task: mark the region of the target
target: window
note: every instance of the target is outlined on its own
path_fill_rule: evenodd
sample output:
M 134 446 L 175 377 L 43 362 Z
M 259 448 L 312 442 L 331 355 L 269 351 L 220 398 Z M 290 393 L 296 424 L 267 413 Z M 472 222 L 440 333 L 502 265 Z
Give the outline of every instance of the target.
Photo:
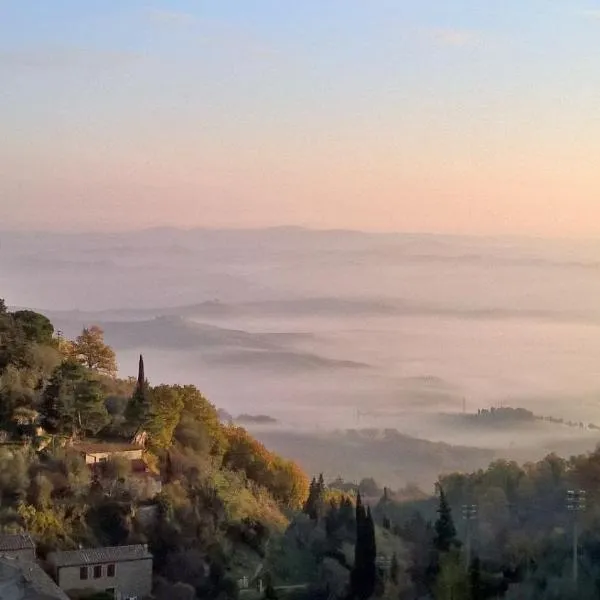
M 107 567 L 107 576 L 110 577 L 115 577 L 115 564 L 108 564 Z
M 102 577 L 102 566 L 100 565 L 98 565 L 93 567 L 93 575 L 94 579 L 98 579 Z
M 88 568 L 87 566 L 83 566 L 81 567 L 80 568 L 80 580 L 87 580 L 88 578 Z

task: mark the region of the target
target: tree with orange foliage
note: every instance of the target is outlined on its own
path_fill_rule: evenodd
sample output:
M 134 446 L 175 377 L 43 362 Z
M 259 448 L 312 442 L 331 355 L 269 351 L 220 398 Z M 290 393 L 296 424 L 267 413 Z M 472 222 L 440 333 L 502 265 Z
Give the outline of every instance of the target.
M 265 446 L 250 436 L 245 429 L 235 426 L 226 427 L 228 447 L 223 459 L 224 466 L 235 471 L 243 471 L 249 479 L 266 488 L 279 503 L 294 509 L 300 508 L 308 496 L 309 482 L 307 476 L 294 462 L 285 460 L 267 450 Z
M 111 376 L 115 375 L 117 371 L 116 355 L 112 348 L 104 342 L 104 332 L 99 326 L 94 325 L 88 328 L 84 328 L 81 333 L 72 344 L 69 350 L 73 358 L 91 370 Z

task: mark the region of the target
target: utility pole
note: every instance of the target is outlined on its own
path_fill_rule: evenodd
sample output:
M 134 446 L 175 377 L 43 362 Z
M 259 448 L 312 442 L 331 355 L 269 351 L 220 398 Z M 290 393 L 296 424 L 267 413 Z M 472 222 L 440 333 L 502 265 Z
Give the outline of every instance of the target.
M 471 521 L 474 521 L 477 517 L 477 505 L 472 505 L 466 504 L 462 506 L 462 517 L 465 522 L 466 536 L 465 534 L 466 569 L 468 573 L 471 563 L 471 552 L 472 548 L 471 539 Z
M 569 490 L 567 493 L 567 509 L 573 513 L 573 544 L 572 557 L 573 563 L 572 567 L 573 573 L 573 581 L 576 587 L 577 586 L 578 578 L 578 560 L 579 532 L 578 513 L 586 510 L 586 490 Z

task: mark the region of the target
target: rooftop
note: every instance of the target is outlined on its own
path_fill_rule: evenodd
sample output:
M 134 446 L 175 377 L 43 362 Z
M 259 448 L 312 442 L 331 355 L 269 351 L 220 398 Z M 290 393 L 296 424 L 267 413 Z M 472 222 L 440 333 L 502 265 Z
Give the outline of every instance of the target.
M 0 534 L 0 553 L 10 551 L 15 551 L 28 549 L 35 550 L 35 543 L 29 534 L 25 533 L 19 534 Z
M 116 443 L 91 442 L 87 443 L 83 442 L 81 443 L 77 443 L 72 446 L 72 449 L 81 452 L 88 454 L 103 453 L 111 453 L 131 451 L 139 451 L 145 449 L 141 446 L 124 442 L 122 443 L 114 442 Z
M 40 566 L 33 562 L 19 560 L 14 558 L 2 557 L 0 560 L 0 596 L 4 587 L 6 592 L 15 585 L 23 591 L 22 600 L 69 600 L 69 598 L 43 570 Z
M 107 547 L 69 551 L 59 551 L 51 553 L 48 558 L 49 562 L 57 567 L 74 566 L 136 560 L 147 559 L 151 559 L 152 555 L 148 550 L 146 545 L 140 544 L 136 545 Z

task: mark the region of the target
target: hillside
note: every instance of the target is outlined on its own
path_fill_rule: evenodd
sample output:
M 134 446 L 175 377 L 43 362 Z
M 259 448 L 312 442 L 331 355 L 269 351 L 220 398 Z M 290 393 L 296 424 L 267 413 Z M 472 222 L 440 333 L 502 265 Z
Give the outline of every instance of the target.
M 442 474 L 458 471 L 469 471 L 484 467 L 495 458 L 496 453 L 490 449 L 457 446 L 420 439 L 403 434 L 394 429 L 380 430 L 349 430 L 323 433 L 304 431 L 293 431 L 274 428 L 253 428 L 254 435 L 269 447 L 285 456 L 292 457 L 309 473 L 324 472 L 330 480 L 340 476 L 345 479 L 358 481 L 367 477 L 372 477 L 393 487 L 402 487 L 409 484 L 415 484 L 429 491 L 434 481 Z
M 269 540 L 281 534 L 288 525 L 288 512 L 302 508 L 308 489 L 308 478 L 295 464 L 272 453 L 240 427 L 223 424 L 215 407 L 193 386 L 149 385 L 141 358 L 138 379 L 123 380 L 116 378 L 116 357 L 98 327 L 85 328 L 73 341 L 56 334 L 52 323 L 41 314 L 30 311 L 9 312 L 0 301 L 0 483 L 1 487 L 0 526 L 4 531 L 29 531 L 43 554 L 58 549 L 146 542 L 153 552 L 157 586 L 168 596 L 169 586 L 184 583 L 206 598 L 236 590 L 238 578 L 251 575 L 263 563 Z M 83 457 L 92 447 L 109 455 L 109 461 L 89 467 Z M 129 460 L 126 452 L 134 452 L 143 443 L 143 459 Z

